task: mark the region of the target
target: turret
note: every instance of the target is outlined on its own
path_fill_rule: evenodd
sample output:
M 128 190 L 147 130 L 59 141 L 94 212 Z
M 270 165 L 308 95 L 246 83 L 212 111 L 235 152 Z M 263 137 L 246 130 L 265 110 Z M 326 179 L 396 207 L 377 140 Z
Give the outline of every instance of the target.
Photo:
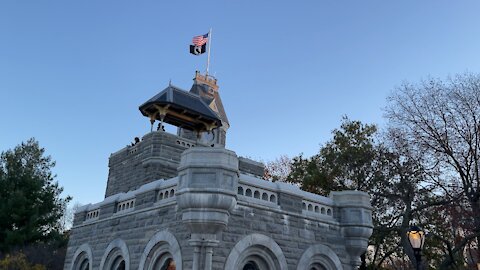
M 345 191 L 331 192 L 330 197 L 333 199 L 336 206 L 337 218 L 341 225 L 342 232 L 345 238 L 345 246 L 350 258 L 351 265 L 358 266 L 361 264 L 360 257 L 366 250 L 368 246 L 368 240 L 373 231 L 372 216 L 372 209 L 369 195 L 365 192 L 349 190 L 350 191 Z
M 217 246 L 219 239 L 216 239 L 217 234 L 227 228 L 230 214 L 236 203 L 236 193 L 238 185 L 238 158 L 234 152 L 218 147 L 197 147 L 185 151 L 182 155 L 178 173 L 179 181 L 176 194 L 178 207 L 178 210 L 182 212 L 182 222 L 187 225 L 191 234 L 190 245 L 194 247 L 193 269 L 196 270 L 199 265 L 203 264 L 205 269 L 211 269 L 212 265 L 212 257 L 213 247 Z M 200 256 L 204 250 L 204 256 Z
M 201 139 L 204 143 L 224 147 L 226 143 L 226 133 L 230 126 L 219 92 L 219 87 L 217 84 L 217 79 L 210 75 L 203 75 L 198 71 L 197 71 L 193 80 L 194 82 L 190 90 L 190 93 L 199 96 L 204 103 L 214 112 L 221 121 L 221 125 L 212 132 L 209 132 L 202 134 Z M 195 134 L 191 131 L 183 128 L 179 128 L 178 133 L 179 136 L 189 139 L 195 139 Z

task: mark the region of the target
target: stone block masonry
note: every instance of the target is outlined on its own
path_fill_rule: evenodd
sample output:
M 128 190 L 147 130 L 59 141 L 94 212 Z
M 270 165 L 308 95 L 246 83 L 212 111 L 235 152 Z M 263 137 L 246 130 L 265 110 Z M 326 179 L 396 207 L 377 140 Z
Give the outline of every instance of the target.
M 107 185 L 105 195 L 107 197 L 123 192 L 127 192 L 138 188 L 142 185 L 160 179 L 168 179 L 176 176 L 181 154 L 187 149 L 195 147 L 210 147 L 195 141 L 178 136 L 165 132 L 157 131 L 146 134 L 138 144 L 127 146 L 111 155 L 109 161 L 109 172 Z M 263 164 L 246 158 L 240 158 L 239 166 L 239 170 L 243 172 L 261 177 L 264 169 Z
M 367 241 L 372 231 L 371 210 L 368 194 L 356 191 L 334 192 L 329 198 L 305 192 L 293 185 L 279 182 L 270 182 L 260 179 L 260 164 L 237 157 L 234 152 L 221 148 L 200 146 L 174 135 L 161 132 L 153 132 L 144 136 L 142 141 L 135 146 L 125 148 L 111 156 L 109 180 L 105 201 L 81 207 L 75 215 L 64 269 L 165 269 L 169 265 L 175 265 L 176 269 L 239 270 L 248 269 L 328 269 L 355 269 L 359 264 L 359 255 L 366 250 Z

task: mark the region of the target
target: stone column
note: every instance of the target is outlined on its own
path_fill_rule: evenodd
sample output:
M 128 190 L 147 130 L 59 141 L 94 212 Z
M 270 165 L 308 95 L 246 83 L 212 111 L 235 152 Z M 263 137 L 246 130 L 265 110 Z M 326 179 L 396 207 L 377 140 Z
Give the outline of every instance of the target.
M 194 247 L 193 260 L 192 266 L 192 270 L 200 270 L 199 267 L 200 263 L 201 245 L 202 244 L 196 242 L 196 241 L 194 242 L 190 242 L 190 244 Z
M 193 269 L 202 269 L 211 270 L 212 264 L 213 248 L 219 243 L 215 236 L 227 227 L 230 212 L 236 204 L 236 192 L 238 185 L 238 159 L 235 153 L 224 148 L 196 147 L 187 150 L 182 154 L 178 174 L 179 180 L 177 194 L 176 192 L 178 209 L 182 214 L 182 221 L 186 224 L 190 231 L 191 235 L 190 243 L 194 246 L 195 251 Z M 204 261 L 196 256 L 200 257 L 200 248 L 205 248 L 205 256 Z
M 213 245 L 207 245 L 205 248 L 206 257 L 205 258 L 205 270 L 211 270 L 212 268 L 213 249 L 213 247 L 217 245 L 217 244 Z
M 357 269 L 361 263 L 360 256 L 367 250 L 368 244 L 368 240 L 373 231 L 372 214 L 372 208 L 370 202 L 370 197 L 367 193 L 359 191 L 342 191 L 338 192 L 331 192 L 330 196 L 334 201 L 336 209 L 336 218 L 339 220 L 342 232 L 345 239 L 346 249 L 350 257 L 350 263 L 351 269 Z

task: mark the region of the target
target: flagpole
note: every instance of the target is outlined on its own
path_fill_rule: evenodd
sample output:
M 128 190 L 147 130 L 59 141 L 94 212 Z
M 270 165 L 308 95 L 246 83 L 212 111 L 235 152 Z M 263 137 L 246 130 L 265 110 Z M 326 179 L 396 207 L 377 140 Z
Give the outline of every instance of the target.
M 208 76 L 210 60 L 210 51 L 212 39 L 212 29 L 211 27 L 208 35 L 208 50 L 207 63 L 206 72 L 206 76 Z

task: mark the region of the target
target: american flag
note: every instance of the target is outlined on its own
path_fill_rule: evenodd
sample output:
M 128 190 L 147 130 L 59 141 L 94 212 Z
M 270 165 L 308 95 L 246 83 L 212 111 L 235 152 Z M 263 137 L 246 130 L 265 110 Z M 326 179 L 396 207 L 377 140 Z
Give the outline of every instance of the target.
M 195 46 L 201 46 L 207 43 L 208 39 L 208 35 L 209 35 L 208 33 L 206 34 L 193 37 L 192 42 Z

